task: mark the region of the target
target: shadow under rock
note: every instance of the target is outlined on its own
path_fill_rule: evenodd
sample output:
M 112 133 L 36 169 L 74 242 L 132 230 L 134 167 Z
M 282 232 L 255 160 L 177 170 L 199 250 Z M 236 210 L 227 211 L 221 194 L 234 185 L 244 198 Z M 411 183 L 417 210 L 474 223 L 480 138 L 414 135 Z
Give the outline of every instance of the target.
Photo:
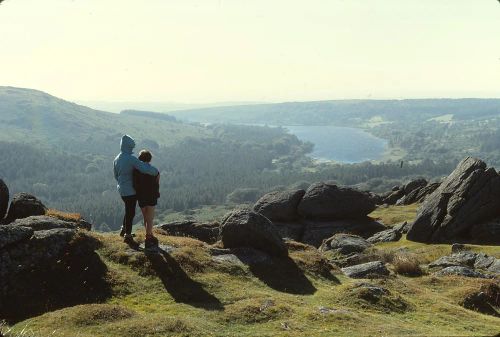
M 190 278 L 174 258 L 169 255 L 165 250 L 159 249 L 159 253 L 155 254 L 146 254 L 156 274 L 161 280 L 167 292 L 173 297 L 176 302 L 184 303 L 198 308 L 202 308 L 208 310 L 224 310 L 222 303 L 214 296 L 203 289 L 202 284 Z
M 251 273 L 268 286 L 278 291 L 287 293 L 304 295 L 309 294 L 314 294 L 317 290 L 301 269 L 297 265 L 294 260 L 289 257 L 272 257 L 262 252 L 251 249 L 235 249 L 231 252 L 237 256 L 239 260 L 248 265 Z M 265 257 L 253 258 L 248 254 L 266 255 Z
M 60 260 L 49 265 L 43 264 L 35 266 L 18 274 L 14 273 L 8 276 L 13 280 L 2 280 L 10 282 L 9 293 L 0 297 L 0 317 L 12 324 L 20 321 L 46 312 L 80 304 L 99 303 L 111 297 L 112 293 L 110 284 L 106 280 L 107 268 L 96 252 L 84 252 L 79 255 L 69 253 Z

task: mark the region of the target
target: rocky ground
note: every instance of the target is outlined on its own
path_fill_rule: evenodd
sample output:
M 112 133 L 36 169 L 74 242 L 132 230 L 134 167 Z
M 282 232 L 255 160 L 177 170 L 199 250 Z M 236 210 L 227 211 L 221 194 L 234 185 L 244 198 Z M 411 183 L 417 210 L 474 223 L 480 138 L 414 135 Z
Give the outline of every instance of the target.
M 125 245 L 117 234 L 89 232 L 91 225 L 77 216 L 48 210 L 33 196 L 22 194 L 14 197 L 0 226 L 0 317 L 6 320 L 0 330 L 4 336 L 343 336 L 493 336 L 500 333 L 500 247 L 496 244 L 497 214 L 494 185 L 498 175 L 479 161 L 468 158 L 446 179 L 419 200 L 420 204 L 380 203 L 395 191 L 403 191 L 399 201 L 428 187 L 427 182 L 413 182 L 381 196 L 323 183 L 314 184 L 306 190 L 278 192 L 263 196 L 251 209 L 238 209 L 230 212 L 216 223 L 181 222 L 161 225 L 154 229 L 161 243 L 159 252 L 152 255 Z M 0 205 L 4 204 L 8 189 L 1 188 Z M 138 231 L 136 240 L 143 243 L 145 233 Z

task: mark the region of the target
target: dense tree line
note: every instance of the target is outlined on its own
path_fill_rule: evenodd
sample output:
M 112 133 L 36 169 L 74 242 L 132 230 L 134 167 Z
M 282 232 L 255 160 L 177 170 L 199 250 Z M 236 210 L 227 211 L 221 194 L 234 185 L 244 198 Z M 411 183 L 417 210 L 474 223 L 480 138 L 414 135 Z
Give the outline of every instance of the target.
M 389 146 L 402 148 L 407 151 L 406 161 L 414 161 L 428 159 L 439 161 L 456 161 L 468 156 L 478 157 L 484 160 L 491 166 L 500 166 L 500 155 L 498 151 L 500 147 L 500 118 L 472 119 L 468 120 L 454 119 L 448 122 L 430 121 L 412 124 L 404 121 L 378 126 L 370 130 L 374 134 L 389 141 Z
M 248 202 L 271 190 L 282 189 L 293 185 L 305 187 L 311 182 L 327 180 L 347 185 L 364 183 L 363 188 L 381 191 L 390 188 L 390 185 L 413 176 L 435 177 L 449 173 L 456 162 L 436 162 L 428 160 L 400 167 L 399 162 L 378 164 L 366 163 L 346 165 L 322 164 L 305 171 L 303 166 L 311 163 L 304 155 L 309 149 L 309 144 L 303 144 L 294 136 L 268 128 L 257 128 L 247 131 L 256 135 L 245 134 L 239 127 L 228 127 L 220 130 L 218 138 L 187 139 L 173 146 L 159 148 L 153 152 L 153 162 L 161 171 L 161 196 L 158 207 L 159 211 L 182 211 L 203 205 Z M 0 142 L 0 171 L 13 193 L 23 191 L 34 193 L 50 207 L 72 212 L 80 212 L 100 230 L 118 229 L 121 223 L 122 207 L 112 174 L 112 156 L 72 154 L 55 150 L 51 151 L 17 143 Z

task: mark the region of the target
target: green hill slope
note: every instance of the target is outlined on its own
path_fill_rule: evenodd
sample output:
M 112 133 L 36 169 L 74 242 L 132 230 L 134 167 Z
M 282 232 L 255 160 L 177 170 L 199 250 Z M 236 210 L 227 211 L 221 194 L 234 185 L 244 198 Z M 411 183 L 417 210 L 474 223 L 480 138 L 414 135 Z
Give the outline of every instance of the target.
M 130 134 L 140 140 L 150 139 L 163 146 L 169 146 L 187 137 L 201 138 L 211 134 L 207 129 L 197 126 L 142 115 L 116 114 L 95 110 L 63 100 L 37 90 L 8 87 L 0 87 L 0 141 L 22 142 L 50 147 L 57 147 L 61 149 L 71 151 L 99 153 L 114 153 L 118 147 L 117 143 L 122 134 Z

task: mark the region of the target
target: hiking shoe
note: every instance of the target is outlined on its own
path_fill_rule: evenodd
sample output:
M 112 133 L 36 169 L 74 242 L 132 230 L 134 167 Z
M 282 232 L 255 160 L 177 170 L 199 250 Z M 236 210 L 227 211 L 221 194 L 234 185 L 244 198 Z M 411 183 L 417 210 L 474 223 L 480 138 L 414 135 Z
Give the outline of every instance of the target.
M 122 227 L 120 233 L 118 234 L 122 237 L 125 237 L 126 233 L 125 229 Z M 129 235 L 133 236 L 131 237 L 133 237 L 137 236 L 133 233 Z
M 156 237 L 152 236 L 153 237 L 147 237 L 145 241 L 145 248 L 146 250 L 150 249 L 154 249 L 158 248 L 158 240 Z
M 126 243 L 128 245 L 132 248 L 138 248 L 139 246 L 140 245 L 136 242 L 134 240 L 132 236 L 133 235 L 126 235 L 124 239 L 124 243 Z

